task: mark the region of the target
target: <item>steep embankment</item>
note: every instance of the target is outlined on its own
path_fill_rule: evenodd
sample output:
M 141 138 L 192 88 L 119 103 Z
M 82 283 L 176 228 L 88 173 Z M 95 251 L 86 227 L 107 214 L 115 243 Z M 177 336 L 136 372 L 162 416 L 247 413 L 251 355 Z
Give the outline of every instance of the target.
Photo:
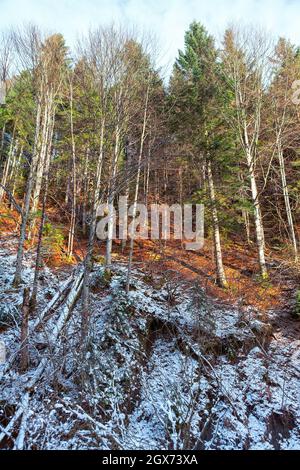
M 299 365 L 300 342 L 297 336 L 300 325 L 285 313 L 271 311 L 262 315 L 253 307 L 223 304 L 210 297 L 199 285 L 197 278 L 179 279 L 177 273 L 167 269 L 163 275 L 140 269 L 134 271 L 129 297 L 124 292 L 126 266 L 119 261 L 109 276 L 100 265 L 95 267 L 91 282 L 91 321 L 86 350 L 82 353 L 80 325 L 81 316 L 80 301 L 71 308 L 80 287 L 80 266 L 71 271 L 47 269 L 41 273 L 37 315 L 30 323 L 30 369 L 22 375 L 18 369 L 22 292 L 11 287 L 14 259 L 14 241 L 2 243 L 0 258 L 0 319 L 2 327 L 0 338 L 6 345 L 7 363 L 0 367 L 0 444 L 1 448 L 60 449 L 112 448 L 135 449 L 195 448 L 200 449 L 291 449 L 300 448 Z M 33 273 L 34 257 L 27 252 L 23 287 L 30 284 Z

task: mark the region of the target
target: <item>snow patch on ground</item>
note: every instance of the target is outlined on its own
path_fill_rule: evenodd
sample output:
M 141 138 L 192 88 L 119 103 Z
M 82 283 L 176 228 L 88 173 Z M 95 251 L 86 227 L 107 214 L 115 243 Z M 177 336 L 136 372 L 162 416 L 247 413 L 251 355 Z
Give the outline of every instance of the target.
M 242 314 L 238 309 L 221 306 L 194 286 L 180 291 L 171 299 L 169 285 L 155 286 L 148 282 L 141 270 L 134 270 L 129 297 L 125 295 L 126 266 L 115 265 L 111 279 L 105 279 L 104 267 L 97 267 L 92 278 L 90 335 L 86 352 L 82 356 L 80 344 L 81 304 L 79 300 L 63 332 L 63 339 L 50 350 L 46 348 L 37 349 L 46 339 L 42 330 L 31 339 L 32 369 L 23 375 L 19 373 L 16 359 L 0 382 L 0 423 L 4 428 L 20 401 L 27 383 L 42 358 L 49 357 L 49 363 L 43 378 L 30 396 L 29 416 L 25 440 L 25 448 L 32 449 L 249 449 L 300 449 L 300 395 L 299 342 L 283 336 L 279 338 L 271 336 L 266 344 L 261 344 L 261 337 L 256 333 L 265 326 L 251 311 Z M 5 342 L 8 358 L 17 357 L 20 333 L 20 307 L 22 303 L 22 291 L 12 289 L 15 255 L 7 248 L 0 248 L 0 315 L 9 319 L 9 327 L 0 330 L 0 340 Z M 68 274 L 53 272 L 46 268 L 41 275 L 38 309 L 44 308 Z M 28 253 L 25 259 L 24 286 L 32 283 L 34 257 Z M 11 447 L 11 441 L 2 441 L 2 447 Z M 209 341 L 213 341 L 215 346 L 209 349 Z

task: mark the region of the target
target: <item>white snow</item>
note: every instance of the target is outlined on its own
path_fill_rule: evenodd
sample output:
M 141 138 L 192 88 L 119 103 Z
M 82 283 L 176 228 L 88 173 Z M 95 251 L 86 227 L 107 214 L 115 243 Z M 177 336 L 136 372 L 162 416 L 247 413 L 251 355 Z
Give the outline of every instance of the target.
M 116 264 L 109 287 L 99 287 L 103 270 L 100 266 L 93 275 L 96 288 L 91 294 L 91 318 L 88 348 L 83 358 L 80 349 L 81 304 L 79 300 L 61 336 L 52 349 L 38 346 L 48 341 L 44 330 L 33 332 L 30 341 L 31 369 L 22 376 L 17 369 L 20 332 L 20 307 L 22 303 L 22 292 L 11 288 L 14 269 L 15 256 L 7 246 L 0 249 L 0 320 L 7 317 L 9 326 L 0 331 L 0 340 L 5 343 L 8 359 L 15 358 L 0 382 L 0 423 L 3 429 L 7 424 L 4 418 L 18 406 L 28 383 L 41 360 L 47 358 L 46 370 L 30 395 L 25 432 L 19 436 L 18 443 L 28 449 L 173 449 L 189 448 L 220 449 L 300 449 L 300 385 L 299 350 L 300 342 L 276 333 L 266 348 L 256 341 L 255 332 L 263 325 L 250 310 L 242 317 L 237 308 L 222 306 L 199 291 L 200 305 L 194 298 L 195 288 L 182 290 L 173 304 L 168 301 L 168 290 L 166 286 L 158 289 L 147 283 L 141 270 L 133 271 L 132 288 L 127 298 L 124 291 L 126 267 Z M 68 274 L 44 269 L 38 300 L 38 311 L 42 311 Z M 33 277 L 34 255 L 27 252 L 25 261 L 24 286 L 29 285 Z M 204 348 L 203 338 L 216 341 L 225 346 L 216 351 Z M 58 317 L 54 316 L 48 323 L 48 334 L 53 331 Z M 11 445 L 3 441 L 0 448 Z M 0 365 L 0 378 L 4 367 Z

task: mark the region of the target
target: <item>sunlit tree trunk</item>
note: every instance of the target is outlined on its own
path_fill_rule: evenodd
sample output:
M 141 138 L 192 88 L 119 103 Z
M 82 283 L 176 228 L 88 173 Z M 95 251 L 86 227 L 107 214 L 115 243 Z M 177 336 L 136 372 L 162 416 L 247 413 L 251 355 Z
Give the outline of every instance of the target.
M 41 190 L 42 183 L 44 170 L 49 164 L 48 158 L 49 158 L 51 154 L 51 150 L 53 135 L 54 108 L 53 100 L 53 96 L 52 92 L 47 95 L 44 114 L 43 127 L 41 139 L 41 146 L 37 166 L 36 174 L 34 183 L 33 194 L 32 212 L 35 214 L 38 208 L 39 198 Z M 35 226 L 33 222 L 32 227 Z
M 16 263 L 16 267 L 14 279 L 13 284 L 18 287 L 21 281 L 22 269 L 22 265 L 24 249 L 24 245 L 26 236 L 26 231 L 28 219 L 30 208 L 30 204 L 33 185 L 33 181 L 37 165 L 38 156 L 39 136 L 40 125 L 41 115 L 41 101 L 39 100 L 37 105 L 36 118 L 35 140 L 31 164 L 27 181 L 24 201 L 23 208 L 18 247 Z
M 96 173 L 94 183 L 94 189 L 92 201 L 91 218 L 87 251 L 84 263 L 84 273 L 82 293 L 82 315 L 81 330 L 83 345 L 87 336 L 90 315 L 89 312 L 89 282 L 92 265 L 94 246 L 97 218 L 97 213 L 100 201 L 100 192 L 102 171 L 104 152 L 104 143 L 105 121 L 104 116 L 101 124 L 100 143 L 99 153 L 97 161 Z
M 72 201 L 71 218 L 69 231 L 67 252 L 69 257 L 72 257 L 73 253 L 74 243 L 75 230 L 76 218 L 76 194 L 77 190 L 76 167 L 76 152 L 74 132 L 73 107 L 73 85 L 70 78 L 70 129 L 71 133 L 72 153 Z
M 114 220 L 112 208 L 114 201 L 115 197 L 116 185 L 116 180 L 117 166 L 120 149 L 120 128 L 119 123 L 117 123 L 116 130 L 115 140 L 114 153 L 112 165 L 112 170 L 110 176 L 110 184 L 108 200 L 108 215 L 109 217 L 108 222 L 106 250 L 106 266 L 109 267 L 112 261 L 112 245 L 114 224 Z
M 32 314 L 35 311 L 37 299 L 38 287 L 38 278 L 42 262 L 42 245 L 43 233 L 45 224 L 46 216 L 46 205 L 48 193 L 49 173 L 49 169 L 46 169 L 44 177 L 44 187 L 43 196 L 42 211 L 38 235 L 38 240 L 36 252 L 36 258 L 35 267 L 34 278 L 32 286 L 32 292 L 30 300 L 30 310 Z
M 219 225 L 218 214 L 216 203 L 215 191 L 210 159 L 208 157 L 207 164 L 207 171 L 209 192 L 211 207 L 213 230 L 214 245 L 216 266 L 217 282 L 219 286 L 223 288 L 227 288 L 228 286 L 224 269 L 223 264 L 222 256 L 221 241 Z
M 265 257 L 265 244 L 263 224 L 261 210 L 259 201 L 258 192 L 255 174 L 254 167 L 254 158 L 249 147 L 247 130 L 245 125 L 244 130 L 246 150 L 246 155 L 247 161 L 248 171 L 250 182 L 252 201 L 254 208 L 254 219 L 256 235 L 256 240 L 258 253 L 258 257 L 261 275 L 263 279 L 266 279 L 268 276 Z
M 134 225 L 135 221 L 137 210 L 138 197 L 140 180 L 141 170 L 141 165 L 143 153 L 145 139 L 146 133 L 147 115 L 148 111 L 149 91 L 149 87 L 148 85 L 146 96 L 145 107 L 144 111 L 143 124 L 141 136 L 139 153 L 138 158 L 138 163 L 137 174 L 136 178 L 135 191 L 132 215 L 133 223 Z M 132 267 L 133 254 L 134 246 L 134 233 L 132 233 L 130 237 L 130 247 L 128 264 L 128 268 L 126 284 L 126 292 L 129 292 Z
M 288 223 L 289 233 L 290 239 L 292 244 L 294 256 L 295 261 L 298 261 L 298 253 L 297 242 L 293 220 L 289 194 L 287 182 L 286 177 L 285 165 L 282 147 L 279 140 L 278 145 L 278 156 L 279 164 L 281 179 L 282 188 L 285 204 L 286 214 Z
M 15 130 L 16 126 L 15 124 L 9 151 L 4 167 L 1 183 L 4 186 L 6 186 L 8 181 L 12 179 L 11 178 L 14 168 L 15 162 L 15 157 L 17 152 L 18 146 L 18 140 L 15 140 Z M 4 189 L 0 187 L 0 204 L 2 200 L 4 195 Z

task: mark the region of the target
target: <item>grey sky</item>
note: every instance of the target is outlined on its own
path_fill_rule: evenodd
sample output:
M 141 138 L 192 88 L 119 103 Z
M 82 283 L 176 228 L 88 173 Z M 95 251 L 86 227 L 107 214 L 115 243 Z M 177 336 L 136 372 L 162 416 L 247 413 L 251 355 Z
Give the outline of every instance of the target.
M 184 33 L 191 21 L 195 19 L 202 22 L 210 32 L 219 38 L 230 21 L 241 21 L 262 24 L 276 35 L 285 35 L 295 43 L 300 45 L 300 0 L 84 0 L 0 0 L 0 29 L 10 25 L 17 25 L 31 21 L 51 30 L 62 32 L 65 36 L 69 45 L 73 43 L 78 33 L 83 32 L 90 27 L 108 22 L 112 20 L 133 23 L 156 33 L 160 43 L 161 55 L 161 63 L 171 64 L 177 54 L 178 48 L 182 47 Z

